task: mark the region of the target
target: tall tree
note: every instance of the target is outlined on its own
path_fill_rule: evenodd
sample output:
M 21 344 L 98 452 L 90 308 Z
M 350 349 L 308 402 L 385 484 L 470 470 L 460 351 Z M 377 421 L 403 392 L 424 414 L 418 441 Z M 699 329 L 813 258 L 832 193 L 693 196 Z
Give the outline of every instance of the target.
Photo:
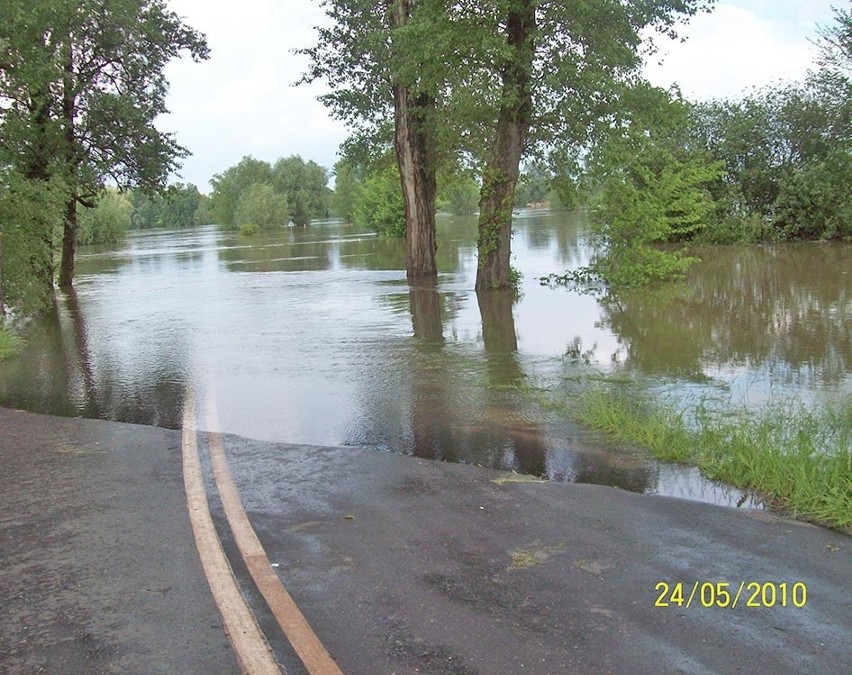
M 436 192 L 437 146 L 435 131 L 436 87 L 434 78 L 424 76 L 422 51 L 429 36 L 429 19 L 442 4 L 429 0 L 324 0 L 323 5 L 333 24 L 318 29 L 317 46 L 302 50 L 311 60 L 311 66 L 302 81 L 326 80 L 333 92 L 320 98 L 339 119 L 346 121 L 357 135 L 379 145 L 389 140 L 389 119 L 393 118 L 393 143 L 396 153 L 406 213 L 406 242 L 407 274 L 409 278 L 436 275 L 435 206 Z
M 48 170 L 57 172 L 65 180 L 67 191 L 59 285 L 69 287 L 73 279 L 78 204 L 89 205 L 106 181 L 121 187 L 139 186 L 151 189 L 163 189 L 166 179 L 188 152 L 169 134 L 161 132 L 153 125 L 156 117 L 167 112 L 165 101 L 168 85 L 163 71 L 168 61 L 187 51 L 195 61 L 209 56 L 204 36 L 183 24 L 179 17 L 167 8 L 165 0 L 47 0 L 35 4 L 13 1 L 16 11 L 5 17 L 10 38 L 5 43 L 3 95 L 13 94 L 13 105 L 18 118 L 28 111 L 30 118 L 45 121 L 33 128 L 50 142 L 28 142 L 35 154 L 28 164 L 32 168 L 55 164 Z M 59 126 L 58 138 L 50 136 L 49 121 Z M 18 30 L 27 35 L 24 43 L 14 37 Z M 35 69 L 26 61 L 29 55 L 35 56 Z
M 503 58 L 498 61 L 502 88 L 499 100 L 499 109 L 490 152 L 485 168 L 480 199 L 480 207 L 476 291 L 509 288 L 512 211 L 520 164 L 533 114 L 533 69 L 536 53 L 536 35 L 537 31 L 536 0 L 519 0 L 507 4 L 504 28 L 506 47 Z
M 455 93 L 474 109 L 473 118 L 491 120 L 487 128 L 480 200 L 477 289 L 506 288 L 509 282 L 512 211 L 521 160 L 526 156 L 547 156 L 557 164 L 578 157 L 599 130 L 618 123 L 619 94 L 627 84 L 638 81 L 644 46 L 653 44 L 642 39 L 652 29 L 673 36 L 678 19 L 710 7 L 713 0 L 650 0 L 626 3 L 619 0 L 593 0 L 582 4 L 542 0 L 498 0 L 482 3 L 463 3 L 452 6 L 452 20 L 470 25 L 472 12 L 477 16 L 478 30 L 468 32 L 468 42 L 453 45 L 483 72 L 475 72 L 457 81 Z
M 820 65 L 824 68 L 848 79 L 852 77 L 852 10 L 833 7 L 835 23 L 828 26 L 821 27 L 819 31 L 820 39 L 817 43 L 821 50 L 820 59 Z
M 434 0 L 326 0 L 326 10 L 333 24 L 319 31 L 319 46 L 304 51 L 314 63 L 305 79 L 326 78 L 333 92 L 324 98 L 334 112 L 361 133 L 381 132 L 393 106 L 395 139 L 403 185 L 428 205 L 433 184 L 436 147 L 441 154 L 461 151 L 478 165 L 481 177 L 477 290 L 508 287 L 512 216 L 520 163 L 524 155 L 549 154 L 563 164 L 581 154 L 598 124 L 612 124 L 619 91 L 625 83 L 639 78 L 644 38 L 650 28 L 673 36 L 677 21 L 713 4 L 713 0 L 592 0 L 580 4 L 553 0 L 488 0 L 447 3 Z M 406 195 L 407 227 L 417 226 L 417 203 Z M 409 250 L 418 237 L 409 233 Z M 409 268 L 410 277 L 419 270 Z
M 7 228 L 26 226 L 31 231 L 27 233 L 29 270 L 18 268 L 28 280 L 39 280 L 42 290 L 40 295 L 52 290 L 54 267 L 53 257 L 55 221 L 61 219 L 60 202 L 55 201 L 56 191 L 62 129 L 52 107 L 54 101 L 50 87 L 54 64 L 50 50 L 43 47 L 47 39 L 42 28 L 54 9 L 51 2 L 30 3 L 25 0 L 4 0 L 0 27 L 0 145 L 0 169 L 5 173 L 4 186 L 25 216 L 17 221 L 6 221 Z M 17 307 L 34 305 L 18 297 Z M 51 199 L 45 201 L 37 198 L 39 194 L 51 194 Z M 48 214 L 47 207 L 55 211 Z
M 264 183 L 272 184 L 272 166 L 264 160 L 258 160 L 250 156 L 244 156 L 239 163 L 229 168 L 220 174 L 216 174 L 210 181 L 212 189 L 211 197 L 213 214 L 219 226 L 226 229 L 235 229 L 240 224 L 234 221 L 238 202 L 242 193 L 252 185 Z
M 392 73 L 391 81 L 394 101 L 394 145 L 397 156 L 406 214 L 406 268 L 408 277 L 435 276 L 437 272 L 435 253 L 437 248 L 435 232 L 437 152 L 432 124 L 436 101 L 428 87 L 418 86 L 419 73 L 406 73 L 404 68 Z M 412 7 L 416 6 L 416 0 L 389 0 L 390 25 L 396 35 L 411 22 Z M 405 50 L 409 47 L 392 38 L 392 58 L 404 62 L 407 56 Z
M 285 196 L 290 209 L 290 216 L 296 225 L 308 225 L 312 218 L 325 216 L 328 175 L 326 169 L 311 160 L 306 162 L 298 155 L 278 159 L 272 169 L 272 184 L 277 192 Z

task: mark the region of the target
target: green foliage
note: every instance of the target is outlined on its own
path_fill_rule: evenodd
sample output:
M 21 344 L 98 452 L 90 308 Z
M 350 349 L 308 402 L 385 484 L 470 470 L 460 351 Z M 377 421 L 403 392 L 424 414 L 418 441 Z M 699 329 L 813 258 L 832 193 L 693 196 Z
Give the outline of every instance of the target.
M 262 229 L 269 229 L 285 225 L 289 218 L 288 204 L 285 196 L 277 192 L 269 183 L 258 183 L 249 186 L 241 193 L 235 211 L 234 220 L 240 228 L 245 224 Z
M 335 186 L 331 202 L 333 214 L 350 223 L 354 219 L 355 208 L 361 189 L 361 185 L 358 174 L 351 161 L 345 158 L 338 161 L 334 166 Z
M 754 493 L 770 505 L 791 511 L 794 515 L 817 521 L 832 527 L 852 526 L 852 401 L 848 398 L 837 405 L 812 410 L 790 403 L 774 403 L 759 411 L 713 411 L 703 404 L 683 411 L 655 401 L 639 393 L 596 388 L 584 391 L 573 409 L 581 421 L 618 439 L 639 444 L 661 459 L 697 465 L 706 478 L 731 484 Z
M 533 204 L 537 205 L 547 202 L 552 188 L 552 178 L 550 170 L 541 162 L 534 162 L 521 173 L 515 195 L 515 204 L 517 208 Z
M 54 245 L 62 225 L 65 184 L 55 178 L 49 181 L 27 179 L 15 170 L 0 171 L 0 319 L 2 319 L 4 305 L 13 308 L 17 314 L 30 314 L 45 308 L 50 301 L 52 289 Z
M 716 217 L 712 219 L 712 224 L 697 234 L 696 242 L 723 245 L 765 243 L 774 243 L 780 241 L 781 237 L 779 232 L 766 217 L 753 213 L 742 213 L 736 210 L 728 210 L 718 202 L 715 202 Z
M 72 201 L 85 205 L 107 181 L 125 187 L 137 185 L 150 189 L 162 188 L 168 175 L 178 166 L 177 160 L 187 154 L 171 135 L 158 130 L 153 122 L 166 111 L 167 83 L 164 72 L 167 62 L 187 51 L 195 60 L 206 58 L 209 51 L 202 35 L 184 25 L 162 0 L 82 0 L 73 3 L 62 0 L 48 0 L 36 3 L 8 0 L 0 33 L 2 71 L 0 94 L 5 102 L 0 111 L 5 137 L 13 140 L 10 156 L 21 173 L 31 178 L 59 177 L 66 182 L 68 206 L 65 226 L 70 236 L 65 238 L 60 283 L 71 284 L 76 223 Z
M 111 189 L 103 192 L 98 198 L 92 208 L 87 208 L 78 215 L 77 244 L 94 244 L 115 243 L 121 241 L 125 236 L 131 224 L 133 205 L 130 199 L 126 195 Z
M 355 205 L 354 216 L 355 223 L 390 237 L 404 237 L 406 232 L 405 209 L 398 168 L 395 163 L 388 162 L 384 167 L 376 170 L 366 178 Z
M 193 225 L 205 225 L 213 223 L 212 199 L 207 195 L 199 193 L 198 203 L 193 218 Z
M 281 158 L 273 165 L 271 183 L 277 192 L 285 197 L 290 209 L 292 221 L 297 225 L 308 225 L 312 218 L 319 218 L 328 216 L 329 191 L 327 187 L 328 175 L 326 169 L 312 161 L 305 162 L 299 155 Z
M 20 337 L 8 330 L 0 326 L 0 361 L 7 359 L 17 354 L 23 348 L 25 343 Z
M 592 228 L 595 240 L 602 253 L 592 266 L 595 272 L 614 286 L 634 286 L 682 275 L 694 260 L 679 251 L 658 247 L 663 243 L 690 239 L 703 228 L 713 205 L 705 187 L 721 176 L 721 164 L 710 161 L 706 153 L 691 151 L 685 141 L 688 117 L 686 104 L 660 90 L 645 88 L 632 91 L 636 111 L 632 123 L 614 130 L 596 150 L 591 163 L 592 173 L 598 184 L 598 193 L 593 203 Z
M 823 27 L 819 30 L 821 51 L 820 58 L 820 64 L 824 70 L 837 77 L 847 79 L 852 76 L 852 11 L 838 7 L 833 7 L 835 23 L 829 26 Z
M 724 174 L 709 187 L 715 206 L 711 224 L 703 238 L 715 242 L 772 241 L 781 239 L 849 237 L 849 214 L 842 188 L 852 177 L 852 83 L 837 72 L 824 69 L 811 74 L 804 82 L 750 93 L 740 99 L 700 104 L 693 108 L 692 119 L 694 142 L 724 164 Z
M 479 191 L 477 181 L 472 171 L 455 167 L 450 171 L 445 170 L 439 173 L 438 180 L 438 189 L 437 204 L 439 209 L 446 210 L 455 215 L 471 215 L 478 209 Z
M 520 270 L 513 266 L 510 266 L 509 271 L 509 285 L 514 300 L 520 299 L 523 293 L 522 288 L 523 278 L 523 274 Z
M 429 175 L 432 157 L 462 156 L 483 179 L 480 206 L 482 212 L 477 287 L 508 283 L 511 213 L 517 170 L 524 153 L 571 157 L 592 138 L 595 126 L 607 125 L 620 85 L 636 76 L 641 66 L 641 45 L 651 29 L 672 35 L 677 20 L 712 5 L 712 0 L 653 1 L 637 3 L 608 0 L 580 3 L 526 0 L 491 0 L 475 3 L 411 2 L 389 3 L 370 0 L 328 0 L 323 4 L 329 21 L 318 29 L 316 46 L 301 51 L 311 62 L 303 81 L 324 80 L 331 92 L 321 98 L 336 117 L 345 121 L 364 146 L 386 142 L 392 112 L 412 123 L 420 137 L 435 138 L 419 156 L 420 168 Z M 497 199 L 485 201 L 495 185 L 485 168 L 502 171 L 506 176 Z M 412 139 L 396 138 L 400 147 Z M 411 108 L 400 109 L 401 99 Z
M 260 232 L 261 228 L 257 225 L 253 223 L 242 223 L 239 227 L 239 231 L 241 235 L 248 236 L 252 236 Z
M 131 192 L 131 200 L 134 207 L 131 228 L 144 229 L 157 227 L 174 228 L 190 227 L 201 224 L 207 224 L 211 221 L 209 198 L 199 192 L 197 187 L 192 184 L 184 185 L 179 183 L 169 187 L 165 192 L 147 192 L 139 190 Z
M 229 168 L 221 174 L 215 175 L 210 181 L 212 188 L 211 199 L 212 213 L 218 225 L 224 229 L 236 229 L 239 224 L 235 219 L 237 205 L 243 191 L 253 184 L 272 184 L 272 168 L 269 163 L 246 156 L 236 165 Z
M 280 159 L 274 165 L 246 156 L 236 165 L 213 177 L 210 182 L 212 187 L 211 202 L 212 213 L 217 223 L 224 229 L 235 229 L 243 222 L 255 222 L 262 227 L 269 227 L 268 221 L 280 217 L 282 203 L 286 205 L 284 209 L 288 214 L 282 222 L 292 219 L 295 224 L 307 225 L 312 218 L 325 217 L 328 213 L 329 191 L 327 187 L 327 171 L 313 161 L 305 162 L 299 155 Z M 265 216 L 258 219 L 247 217 L 245 213 L 237 214 L 242 201 L 244 210 L 263 197 L 267 206 L 260 207 Z M 279 199 L 273 201 L 266 190 L 264 196 L 256 190 L 259 185 L 267 185 Z M 252 188 L 256 194 L 243 200 L 245 193 Z
M 849 197 L 852 180 L 852 153 L 840 150 L 829 153 L 823 161 L 813 163 L 795 174 L 782 184 L 776 203 L 776 224 L 785 239 L 814 239 L 819 238 L 852 240 L 852 202 Z

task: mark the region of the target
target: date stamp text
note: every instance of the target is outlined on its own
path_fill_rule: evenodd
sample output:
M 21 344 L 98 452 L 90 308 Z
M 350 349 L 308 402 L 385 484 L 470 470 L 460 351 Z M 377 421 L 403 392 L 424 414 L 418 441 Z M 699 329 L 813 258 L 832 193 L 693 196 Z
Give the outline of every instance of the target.
M 716 581 L 696 581 L 692 583 L 659 581 L 655 586 L 656 598 L 655 607 L 668 607 L 689 608 L 693 607 L 716 608 L 734 608 L 738 607 L 757 608 L 788 607 L 803 608 L 807 602 L 807 587 L 804 582 L 742 581 L 738 582 Z

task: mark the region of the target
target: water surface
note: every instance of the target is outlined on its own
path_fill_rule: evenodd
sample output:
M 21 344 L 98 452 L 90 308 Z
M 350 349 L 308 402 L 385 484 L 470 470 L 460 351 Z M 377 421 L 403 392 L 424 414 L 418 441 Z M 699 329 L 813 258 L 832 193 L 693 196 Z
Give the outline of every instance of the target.
M 445 218 L 439 222 L 438 282 L 406 282 L 402 244 L 335 221 L 249 237 L 223 233 L 210 226 L 194 230 L 133 233 L 119 248 L 82 250 L 74 294 L 58 294 L 55 313 L 33 326 L 25 354 L 0 366 L 0 403 L 32 410 L 179 427 L 188 389 L 215 396 L 221 430 L 257 439 L 317 445 L 351 445 L 514 470 L 559 480 L 588 482 L 722 503 L 737 503 L 740 493 L 703 481 L 696 470 L 661 464 L 632 448 L 614 447 L 553 411 L 544 410 L 524 389 L 527 382 L 556 388 L 594 373 L 635 378 L 676 397 L 711 396 L 757 404 L 780 393 L 812 403 L 850 394 L 852 347 L 852 245 L 807 244 L 766 247 L 704 249 L 685 283 L 601 297 L 542 286 L 537 277 L 585 264 L 592 253 L 583 242 L 583 220 L 578 214 L 527 212 L 515 219 L 514 264 L 524 274 L 523 297 L 515 304 L 507 294 L 475 294 L 475 232 L 472 220 Z

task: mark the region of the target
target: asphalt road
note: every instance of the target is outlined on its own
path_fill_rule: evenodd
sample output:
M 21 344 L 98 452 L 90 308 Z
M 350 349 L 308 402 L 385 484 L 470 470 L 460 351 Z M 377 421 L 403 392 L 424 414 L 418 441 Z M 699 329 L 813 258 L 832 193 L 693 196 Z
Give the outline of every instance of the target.
M 848 673 L 852 655 L 852 537 L 761 512 L 742 511 L 590 485 L 496 482 L 507 475 L 475 467 L 432 462 L 353 448 L 321 448 L 271 444 L 225 436 L 225 448 L 245 509 L 278 575 L 344 673 L 718 673 Z M 196 672 L 237 672 L 237 667 L 201 569 L 189 525 L 181 475 L 179 432 L 98 421 L 59 419 L 0 409 L 0 673 Z M 236 573 L 280 664 L 289 673 L 301 672 L 300 664 L 268 613 L 240 563 L 214 495 L 211 500 L 217 526 Z M 724 588 L 715 583 L 730 582 L 731 601 L 744 581 L 737 607 L 725 606 Z M 668 607 L 654 606 L 663 590 L 659 582 L 669 583 Z M 677 583 L 683 583 L 684 601 L 671 600 Z
M 200 565 L 189 523 L 183 489 L 179 432 L 107 422 L 42 416 L 0 408 L 0 663 L 0 673 L 235 673 L 237 666 Z

